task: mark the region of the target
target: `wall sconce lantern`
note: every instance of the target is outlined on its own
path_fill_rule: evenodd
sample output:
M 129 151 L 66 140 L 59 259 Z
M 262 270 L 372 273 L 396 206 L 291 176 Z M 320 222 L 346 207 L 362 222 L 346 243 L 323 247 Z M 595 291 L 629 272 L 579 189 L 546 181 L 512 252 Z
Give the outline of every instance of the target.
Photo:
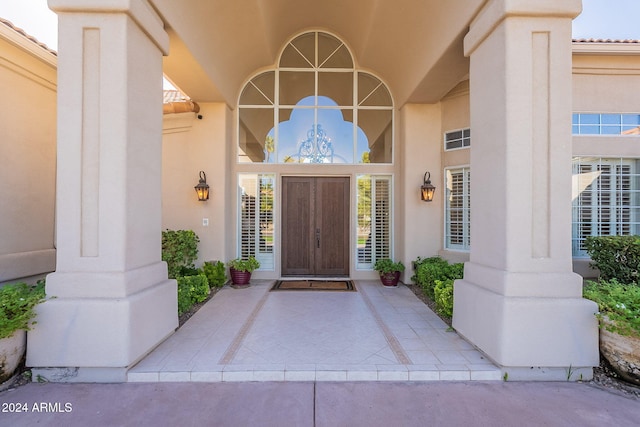
M 199 182 L 194 188 L 196 192 L 198 197 L 198 201 L 205 201 L 209 199 L 209 186 L 206 182 L 206 175 L 203 171 L 199 171 Z
M 430 174 L 427 170 L 424 175 L 423 184 L 421 187 L 421 200 L 427 202 L 432 202 L 436 187 L 431 184 L 430 178 Z

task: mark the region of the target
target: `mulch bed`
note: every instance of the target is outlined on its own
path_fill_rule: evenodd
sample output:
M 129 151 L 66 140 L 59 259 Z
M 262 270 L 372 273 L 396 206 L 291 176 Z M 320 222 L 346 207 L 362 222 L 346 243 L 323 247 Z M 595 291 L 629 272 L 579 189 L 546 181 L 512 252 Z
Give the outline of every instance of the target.
M 211 291 L 209 295 L 203 302 L 195 304 L 191 309 L 179 316 L 179 324 L 178 329 L 188 320 L 203 306 L 211 299 L 215 296 L 215 294 L 222 288 L 215 287 L 210 289 Z

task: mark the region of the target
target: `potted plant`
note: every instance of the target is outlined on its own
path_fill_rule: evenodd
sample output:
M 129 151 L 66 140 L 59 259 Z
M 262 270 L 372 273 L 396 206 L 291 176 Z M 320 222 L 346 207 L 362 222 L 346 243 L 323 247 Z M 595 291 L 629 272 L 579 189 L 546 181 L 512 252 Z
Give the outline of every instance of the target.
M 405 271 L 405 267 L 401 261 L 395 262 L 389 258 L 383 258 L 377 260 L 374 265 L 374 270 L 379 272 L 381 281 L 384 286 L 393 287 L 397 286 L 400 276 L 401 272 Z
M 35 323 L 33 319 L 36 314 L 34 307 L 45 299 L 44 281 L 40 281 L 36 286 L 30 286 L 25 283 L 21 283 L 6 285 L 0 289 L 0 384 L 11 377 L 23 358 L 26 348 L 26 332 Z
M 250 257 L 247 259 L 237 258 L 230 261 L 227 264 L 230 270 L 230 274 L 233 287 L 245 287 L 249 285 L 251 274 L 253 271 L 260 267 L 260 263 L 254 257 Z
M 584 297 L 598 303 L 598 309 L 597 315 L 600 325 L 600 351 L 602 355 L 622 378 L 636 385 L 640 385 L 640 286 L 636 284 L 622 284 L 615 279 L 597 282 L 589 282 L 584 288 Z

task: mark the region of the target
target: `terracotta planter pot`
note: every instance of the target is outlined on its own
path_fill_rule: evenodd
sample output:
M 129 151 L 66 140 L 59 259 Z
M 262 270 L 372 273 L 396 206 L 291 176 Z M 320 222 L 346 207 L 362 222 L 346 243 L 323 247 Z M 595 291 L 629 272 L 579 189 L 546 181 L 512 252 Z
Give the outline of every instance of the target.
M 251 272 L 241 271 L 236 270 L 230 267 L 230 274 L 233 287 L 245 287 L 250 285 Z
M 26 331 L 22 330 L 18 330 L 12 335 L 6 338 L 0 339 L 0 383 L 1 383 L 11 378 L 21 361 L 25 353 L 26 347 Z
M 396 287 L 398 284 L 401 273 L 401 272 L 397 271 L 396 272 L 388 273 L 381 273 L 380 275 L 380 279 L 383 285 L 389 287 Z
M 640 386 L 640 338 L 632 336 L 622 336 L 613 332 L 607 331 L 604 326 L 600 330 L 600 351 L 616 372 L 625 380 Z M 602 321 L 606 323 L 607 319 Z

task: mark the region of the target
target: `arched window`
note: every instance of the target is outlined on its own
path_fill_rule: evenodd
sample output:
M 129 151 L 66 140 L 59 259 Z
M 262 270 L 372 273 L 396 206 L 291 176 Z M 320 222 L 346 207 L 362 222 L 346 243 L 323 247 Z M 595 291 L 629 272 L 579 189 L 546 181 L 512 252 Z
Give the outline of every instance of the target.
M 286 45 L 274 70 L 264 71 L 252 77 L 242 90 L 239 101 L 239 142 L 238 161 L 248 163 L 297 163 L 318 164 L 341 163 L 391 163 L 393 140 L 393 102 L 389 91 L 381 80 L 369 73 L 356 70 L 350 51 L 345 44 L 333 35 L 318 30 L 297 36 Z

